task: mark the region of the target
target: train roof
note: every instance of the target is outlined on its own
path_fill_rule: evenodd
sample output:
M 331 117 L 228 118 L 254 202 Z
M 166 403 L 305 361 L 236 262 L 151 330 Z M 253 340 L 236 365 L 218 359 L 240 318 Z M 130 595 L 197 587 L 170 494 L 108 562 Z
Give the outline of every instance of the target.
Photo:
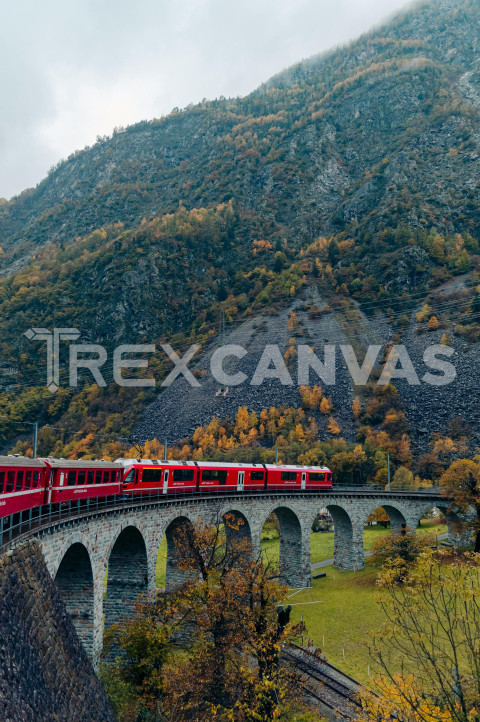
M 8 455 L 4 456 L 0 456 L 0 466 L 31 467 L 42 468 L 46 468 L 46 465 L 42 459 L 34 459 L 17 455 Z
M 215 467 L 222 468 L 258 468 L 292 470 L 303 471 L 307 469 L 311 471 L 330 472 L 330 468 L 317 466 L 306 466 L 282 464 L 273 464 L 245 463 L 215 462 L 201 461 L 197 462 L 190 460 L 169 460 L 147 459 L 117 459 L 116 461 L 124 466 L 139 465 L 143 465 L 148 466 L 152 465 L 157 466 L 197 466 L 201 468 Z
M 105 469 L 103 468 L 117 469 L 122 468 L 122 465 L 116 462 L 101 460 L 74 460 L 48 457 L 41 460 L 48 463 L 53 468 L 76 468 L 81 469 L 86 468 L 86 469 L 90 468 Z
M 124 466 L 137 465 L 143 465 L 147 466 L 151 465 L 174 466 L 196 466 L 201 467 L 238 468 L 264 468 L 264 464 L 247 463 L 208 462 L 204 461 L 197 462 L 190 460 L 172 460 L 138 459 L 117 459 L 116 461 Z
M 307 465 L 306 466 L 283 464 L 267 464 L 264 466 L 268 469 L 278 469 L 300 471 L 309 471 L 330 472 L 331 470 L 327 467 L 323 467 Z

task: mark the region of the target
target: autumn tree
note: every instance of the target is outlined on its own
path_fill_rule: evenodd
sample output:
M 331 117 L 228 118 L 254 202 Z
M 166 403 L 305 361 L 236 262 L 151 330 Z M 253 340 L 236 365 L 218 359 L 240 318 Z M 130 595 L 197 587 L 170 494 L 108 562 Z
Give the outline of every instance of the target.
M 371 513 L 367 519 L 367 524 L 371 524 L 375 523 L 380 524 L 386 529 L 389 523 L 390 523 L 390 519 L 386 511 L 381 507 L 379 507 Z
M 372 548 L 372 557 L 375 562 L 382 565 L 385 569 L 389 569 L 395 577 L 397 583 L 402 583 L 407 579 L 413 564 L 419 557 L 421 553 L 432 546 L 435 542 L 435 534 L 416 535 L 414 531 L 405 526 L 400 532 L 394 532 L 375 539 Z
M 278 583 L 278 571 L 252 555 L 248 540 L 236 541 L 235 536 L 242 538 L 242 522 L 232 515 L 226 515 L 224 523 L 183 525 L 174 532 L 174 562 L 184 575 L 184 583 L 175 590 L 151 595 L 138 609 L 134 619 L 126 622 L 117 636 L 124 653 L 117 666 L 123 679 L 134 683 L 140 707 L 153 714 L 152 720 L 205 721 L 213 719 L 239 721 L 274 720 L 294 701 L 299 680 L 298 672 L 280 660 L 281 649 L 301 631 L 285 618 L 280 625 L 277 609 L 287 590 Z M 188 645 L 180 647 L 180 640 L 188 636 Z
M 412 490 L 416 488 L 416 485 L 413 473 L 408 469 L 402 466 L 395 471 L 393 479 L 391 483 L 391 489 L 406 490 Z
M 452 500 L 450 511 L 462 515 L 464 519 L 457 517 L 459 526 L 463 526 L 465 531 L 470 530 L 475 534 L 475 552 L 480 552 L 480 460 L 476 456 L 476 460 L 460 459 L 454 461 L 440 479 L 441 489 L 442 494 Z
M 361 413 L 362 409 L 361 403 L 357 396 L 356 398 L 355 396 L 353 403 L 352 404 L 352 413 L 355 419 L 358 419 Z
M 331 411 L 333 406 L 331 401 L 325 397 L 324 396 L 321 400 L 320 405 L 320 410 L 323 414 L 328 415 Z
M 440 709 L 435 703 L 426 700 L 413 675 L 403 676 L 399 674 L 393 676 L 392 680 L 385 676 L 375 680 L 379 693 L 374 693 L 366 688 L 360 692 L 360 700 L 362 708 L 361 720 L 369 720 L 373 722 L 379 722 L 379 720 L 398 720 L 402 722 L 453 722 L 453 718 L 450 712 Z
M 379 601 L 386 616 L 386 623 L 378 635 L 373 638 L 370 648 L 370 653 L 381 672 L 379 683 L 382 696 L 375 701 L 367 698 L 364 703 L 364 719 L 373 720 L 394 718 L 402 722 L 472 722 L 478 719 L 480 703 L 480 601 L 476 592 L 480 587 L 480 556 L 471 554 L 449 564 L 449 552 L 435 552 L 428 550 L 420 555 L 405 584 L 399 584 L 395 568 L 390 566 L 383 572 L 381 581 L 382 591 Z M 391 659 L 396 659 L 395 670 Z M 398 674 L 399 662 L 402 673 Z
M 328 432 L 333 435 L 339 435 L 341 430 L 340 427 L 336 421 L 333 417 L 330 417 L 327 427 Z
M 432 316 L 429 320 L 427 325 L 427 329 L 430 331 L 437 330 L 439 326 L 439 322 L 436 316 Z
M 321 387 L 317 385 L 314 385 L 313 388 L 308 386 L 300 386 L 299 390 L 302 401 L 302 406 L 306 409 L 316 409 L 322 399 L 323 391 Z

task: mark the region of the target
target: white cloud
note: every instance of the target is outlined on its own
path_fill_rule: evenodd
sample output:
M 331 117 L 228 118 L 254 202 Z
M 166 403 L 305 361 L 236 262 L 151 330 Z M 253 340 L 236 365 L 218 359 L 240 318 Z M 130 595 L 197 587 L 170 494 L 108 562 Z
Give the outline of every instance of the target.
M 92 144 L 97 136 L 110 133 L 114 127 L 158 116 L 206 97 L 245 95 L 273 75 L 294 62 L 349 40 L 405 5 L 406 0 L 294 0 L 161 0 L 138 0 L 134 3 L 124 0 L 72 0 L 71 4 L 58 0 L 19 0 L 4 11 L 0 31 L 0 61 L 3 72 L 0 118 L 0 194 L 7 197 L 37 183 L 54 163 L 79 148 Z

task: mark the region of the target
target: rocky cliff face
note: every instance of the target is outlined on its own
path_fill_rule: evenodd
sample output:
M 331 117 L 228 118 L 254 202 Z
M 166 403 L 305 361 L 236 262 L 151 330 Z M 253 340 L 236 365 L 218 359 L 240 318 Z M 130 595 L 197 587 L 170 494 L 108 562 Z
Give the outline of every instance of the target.
M 114 716 L 102 687 L 97 679 L 57 590 L 46 568 L 40 549 L 36 543 L 30 543 L 0 557 L 0 718 L 6 722 L 45 722 L 49 720 L 76 722 L 114 722 Z
M 268 344 L 277 344 L 282 354 L 301 343 L 315 350 L 321 360 L 325 361 L 324 350 L 327 344 L 335 347 L 335 382 L 331 385 L 324 383 L 312 369 L 309 384 L 319 383 L 333 403 L 333 414 L 339 423 L 344 439 L 353 440 L 357 431 L 351 412 L 353 398 L 365 396 L 366 387 L 355 387 L 341 352 L 341 345 L 352 345 L 361 366 L 369 345 L 382 345 L 381 359 L 395 332 L 394 326 L 383 312 L 370 317 L 359 311 L 348 319 L 341 310 L 330 310 L 314 285 L 306 289 L 300 297 L 278 314 L 255 317 L 209 345 L 197 362 L 193 361 L 189 367 L 197 372 L 199 387 L 193 388 L 181 377 L 162 392 L 154 403 L 148 406 L 134 433 L 141 440 L 156 438 L 162 442 L 167 437 L 169 444 L 190 436 L 196 427 L 206 425 L 215 415 L 221 419 L 233 418 L 241 405 L 258 412 L 273 405 L 284 405 L 299 408 L 301 404 L 298 380 L 298 365 L 296 356 L 288 367 L 293 385 L 284 385 L 277 379 L 267 380 L 258 387 L 251 382 L 263 351 Z M 478 358 L 480 346 L 453 336 L 450 342 L 454 354 L 447 360 L 454 366 L 456 376 L 448 385 L 436 386 L 423 381 L 424 374 L 433 370 L 424 362 L 424 353 L 429 347 L 440 344 L 444 331 L 440 329 L 420 333 L 416 318 L 417 306 L 409 315 L 402 339 L 419 380 L 419 385 L 411 385 L 404 378 L 394 382 L 403 399 L 408 420 L 411 425 L 412 447 L 415 453 L 427 452 L 432 434 L 448 435 L 451 418 L 461 417 L 467 426 L 473 449 L 480 443 L 476 395 L 471 391 L 480 385 Z M 238 386 L 225 387 L 212 376 L 210 365 L 213 353 L 222 343 L 242 346 L 247 353 L 243 359 L 228 358 L 223 367 L 230 376 L 239 372 L 246 374 L 246 381 Z M 438 290 L 440 297 L 446 299 L 465 290 L 466 277 L 446 284 Z M 328 438 L 327 426 L 329 418 L 318 411 L 308 413 L 317 421 L 320 439 Z M 300 322 L 296 331 L 288 330 L 288 320 L 293 311 Z M 312 317 L 309 311 L 312 307 L 326 310 L 318 317 Z

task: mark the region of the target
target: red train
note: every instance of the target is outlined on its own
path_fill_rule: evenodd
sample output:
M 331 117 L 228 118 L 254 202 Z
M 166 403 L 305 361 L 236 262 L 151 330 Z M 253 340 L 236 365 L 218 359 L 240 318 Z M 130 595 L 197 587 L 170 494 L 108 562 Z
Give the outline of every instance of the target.
M 32 459 L 16 456 L 0 456 L 0 518 L 5 516 L 48 504 L 56 504 L 84 498 L 104 497 L 121 493 L 123 469 L 119 463 L 100 461 L 74 461 L 63 459 Z
M 99 461 L 72 461 L 64 459 L 32 459 L 16 456 L 0 456 L 0 519 L 31 510 L 36 513 L 45 505 L 50 504 L 62 506 L 67 503 L 119 496 L 136 496 L 148 493 L 173 494 L 195 492 L 246 492 L 263 490 L 280 491 L 308 490 L 320 491 L 332 488 L 332 473 L 328 468 L 285 465 L 238 464 L 211 462 L 120 459 L 115 462 Z
M 165 494 L 170 493 L 206 491 L 221 492 L 271 490 L 324 490 L 332 487 L 332 472 L 324 467 L 306 467 L 291 465 L 270 465 L 239 463 L 152 460 L 118 459 L 125 466 L 124 485 L 124 493 L 140 494 L 147 489 Z

